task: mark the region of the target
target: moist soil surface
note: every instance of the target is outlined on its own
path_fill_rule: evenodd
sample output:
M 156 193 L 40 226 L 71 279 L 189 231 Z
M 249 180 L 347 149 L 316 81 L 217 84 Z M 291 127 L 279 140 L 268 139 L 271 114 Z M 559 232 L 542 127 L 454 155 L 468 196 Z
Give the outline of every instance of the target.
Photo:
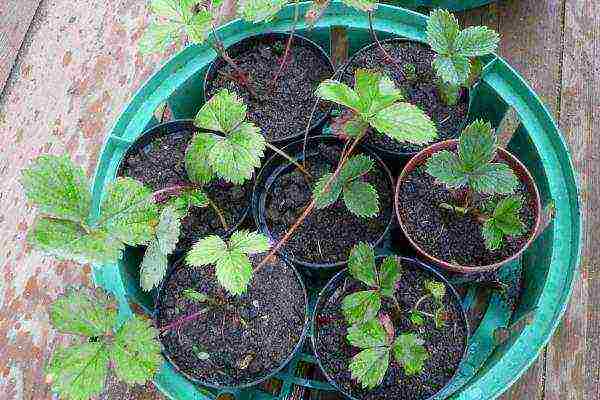
M 188 376 L 214 385 L 233 386 L 251 383 L 275 370 L 291 355 L 302 336 L 306 319 L 306 303 L 305 294 L 295 272 L 286 264 L 276 258 L 255 274 L 246 293 L 240 296 L 230 296 L 216 281 L 214 267 L 194 268 L 180 262 L 165 284 L 157 311 L 158 326 L 163 327 L 178 319 L 206 309 L 198 319 L 162 335 L 162 344 L 176 366 Z M 183 295 L 183 291 L 190 288 L 207 295 L 226 305 L 209 305 L 192 301 Z M 255 267 L 261 259 L 257 257 L 252 261 Z
M 335 203 L 321 210 L 316 209 L 309 215 L 284 247 L 283 251 L 295 260 L 313 263 L 336 263 L 347 259 L 350 249 L 356 244 L 361 241 L 373 244 L 379 240 L 384 233 L 390 221 L 392 210 L 392 191 L 387 173 L 376 163 L 372 170 L 361 178 L 375 187 L 379 196 L 379 214 L 373 218 L 361 218 L 351 213 L 347 208 L 341 196 Z M 312 186 L 324 174 L 334 171 L 341 154 L 341 146 L 320 143 L 311 149 L 307 157 L 307 168 L 314 180 L 308 184 L 305 176 L 296 169 L 288 169 L 277 178 L 267 196 L 265 204 L 267 225 L 272 236 L 277 240 L 282 237 L 312 199 Z
M 314 92 L 319 83 L 333 75 L 332 67 L 327 59 L 317 50 L 295 37 L 285 68 L 274 85 L 274 78 L 278 70 L 285 50 L 287 39 L 263 38 L 254 45 L 239 54 L 229 54 L 235 61 L 249 76 L 258 96 L 253 98 L 247 89 L 231 78 L 235 72 L 231 66 L 218 59 L 216 76 L 207 82 L 207 98 L 211 97 L 221 89 L 226 88 L 239 94 L 248 106 L 248 118 L 261 128 L 268 141 L 277 141 L 304 134 L 315 100 Z M 330 105 L 321 101 L 312 120 L 313 124 L 328 112 Z
M 468 114 L 468 94 L 466 90 L 462 94 L 458 104 L 454 106 L 447 106 L 439 96 L 436 84 L 436 74 L 432 64 L 435 54 L 428 46 L 420 43 L 405 41 L 382 42 L 383 47 L 396 63 L 391 62 L 384 54 L 378 46 L 373 46 L 360 52 L 351 62 L 346 69 L 342 78 L 344 82 L 350 85 L 354 85 L 354 73 L 358 68 L 382 71 L 387 74 L 395 83 L 398 88 L 402 88 L 406 97 L 406 101 L 417 106 L 432 118 L 438 129 L 438 137 L 437 142 L 457 137 L 462 129 Z M 365 138 L 365 143 L 393 152 L 401 153 L 410 152 L 417 152 L 428 146 L 397 142 L 385 135 L 371 131 Z M 405 64 L 414 64 L 416 71 L 416 79 L 412 81 L 407 80 L 402 71 Z
M 130 177 L 139 181 L 155 191 L 178 185 L 190 184 L 185 169 L 185 150 L 193 135 L 193 131 L 183 131 L 176 133 L 156 138 L 147 145 L 138 149 L 134 148 L 127 153 L 117 175 Z M 252 188 L 252 182 L 247 182 L 241 186 L 236 186 L 223 181 L 216 181 L 203 188 L 204 192 L 209 196 L 210 200 L 220 208 L 229 229 L 237 225 L 243 217 L 249 205 Z M 193 207 L 188 214 L 182 221 L 182 226 L 178 249 L 185 249 L 189 247 L 196 241 L 209 234 L 221 235 L 227 233 L 214 209 L 209 206 L 202 208 Z
M 501 248 L 494 251 L 487 249 L 482 233 L 482 224 L 472 214 L 462 215 L 450 210 L 441 208 L 438 204 L 445 203 L 455 205 L 462 205 L 464 195 L 447 189 L 443 184 L 436 183 L 434 178 L 425 172 L 424 166 L 420 166 L 408 175 L 399 192 L 399 206 L 401 217 L 408 234 L 423 250 L 437 258 L 454 264 L 470 266 L 483 266 L 502 261 L 519 251 L 526 242 L 534 227 L 535 219 L 533 197 L 528 191 L 526 185 L 521 182 L 515 193 L 524 199 L 520 217 L 525 225 L 525 234 L 518 236 L 509 236 L 504 238 Z M 496 195 L 492 196 L 474 193 L 472 205 L 489 213 L 493 212 L 493 207 L 502 197 Z
M 418 328 L 408 319 L 408 313 L 421 297 L 425 295 L 424 283 L 428 280 L 435 280 L 435 276 L 404 261 L 401 268 L 402 276 L 397 287 L 396 294 L 402 313 L 397 312 L 392 301 L 388 299 L 383 299 L 381 312 L 390 316 L 394 325 L 396 336 L 402 333 L 417 333 L 425 342 L 424 346 L 430 355 L 421 373 L 411 376 L 407 376 L 401 366 L 391 357 L 389 367 L 382 384 L 371 390 L 362 389 L 360 385 L 351 379 L 351 374 L 348 369 L 352 358 L 361 350 L 350 345 L 346 340 L 347 328 L 341 309 L 342 300 L 345 296 L 358 291 L 369 289 L 362 283 L 346 275 L 327 291 L 316 320 L 316 352 L 327 374 L 344 391 L 359 399 L 366 400 L 424 400 L 441 390 L 453 376 L 462 358 L 467 335 L 459 306 L 452 301 L 448 288 L 444 297 L 445 325 L 438 329 L 431 318 L 426 318 L 426 324 Z M 433 302 L 428 299 L 421 303 L 418 310 L 432 314 L 436 310 Z

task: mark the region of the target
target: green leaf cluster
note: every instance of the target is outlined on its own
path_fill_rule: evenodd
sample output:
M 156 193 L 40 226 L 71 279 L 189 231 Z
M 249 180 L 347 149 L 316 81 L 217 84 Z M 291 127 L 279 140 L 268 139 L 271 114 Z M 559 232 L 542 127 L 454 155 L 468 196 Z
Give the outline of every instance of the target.
M 510 196 L 499 201 L 491 217 L 485 221 L 482 230 L 483 235 L 487 248 L 491 250 L 498 250 L 502 245 L 505 236 L 522 235 L 525 230 L 525 224 L 521 221 L 520 216 L 523 200 L 520 196 Z
M 409 103 L 403 101 L 402 92 L 398 89 L 390 78 L 379 72 L 359 69 L 355 72 L 355 84 L 353 89 L 341 82 L 329 79 L 322 82 L 316 90 L 316 96 L 321 99 L 331 101 L 348 108 L 354 112 L 357 118 L 354 122 L 356 126 L 362 126 L 366 123 L 379 132 L 385 134 L 398 141 L 419 144 L 423 144 L 433 141 L 437 136 L 437 130 L 435 125 L 427 115 L 417 107 Z M 367 130 L 361 129 L 349 130 L 361 135 Z
M 466 86 L 472 69 L 471 58 L 493 53 L 497 48 L 499 41 L 499 36 L 497 32 L 484 26 L 475 26 L 461 30 L 458 22 L 454 15 L 446 10 L 434 10 L 430 14 L 427 25 L 427 41 L 436 54 L 433 65 L 442 81 L 455 86 Z
M 21 182 L 28 200 L 40 209 L 43 215 L 38 218 L 29 234 L 28 239 L 34 248 L 60 259 L 66 259 L 84 263 L 114 263 L 120 258 L 125 245 L 138 245 L 146 243 L 152 239 L 159 218 L 157 206 L 153 202 L 151 190 L 131 178 L 119 178 L 108 187 L 100 208 L 100 214 L 95 223 L 90 223 L 88 218 L 91 208 L 91 194 L 88 181 L 82 169 L 65 156 L 42 155 L 23 171 Z
M 59 346 L 55 351 L 45 370 L 47 377 L 54 391 L 66 400 L 87 400 L 101 393 L 109 370 L 112 366 L 116 377 L 128 384 L 144 384 L 153 377 L 162 363 L 157 330 L 145 319 L 135 316 L 119 327 L 117 323 L 117 306 L 113 299 L 100 290 L 83 289 L 69 291 L 50 306 L 50 321 L 59 332 L 77 335 L 86 339 L 83 343 L 67 346 Z
M 273 20 L 278 12 L 289 2 L 286 0 L 240 0 L 238 4 L 238 14 L 246 21 L 254 23 L 269 22 Z
M 255 168 L 259 167 L 266 146 L 265 139 L 257 126 L 246 120 L 247 107 L 239 97 L 226 89 L 222 89 L 204 104 L 195 118 L 195 125 L 201 129 L 222 132 L 223 136 L 203 131 L 196 133 L 186 151 L 185 164 L 187 173 L 191 181 L 198 184 L 205 184 L 210 182 L 216 177 L 223 179 L 234 184 L 241 184 L 252 177 Z
M 252 263 L 249 256 L 267 251 L 270 247 L 268 239 L 265 235 L 244 230 L 240 230 L 232 234 L 231 238 L 226 242 L 218 236 L 209 236 L 195 243 L 186 256 L 186 261 L 190 266 L 200 267 L 214 264 L 217 281 L 232 295 L 240 295 L 246 292 L 253 275 Z

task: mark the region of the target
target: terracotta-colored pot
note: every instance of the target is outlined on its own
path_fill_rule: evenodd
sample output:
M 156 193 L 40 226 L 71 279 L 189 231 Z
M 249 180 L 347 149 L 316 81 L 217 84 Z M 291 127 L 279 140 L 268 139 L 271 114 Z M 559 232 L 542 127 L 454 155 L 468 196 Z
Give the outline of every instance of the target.
M 498 149 L 497 154 L 500 159 L 509 165 L 522 182 L 524 182 L 533 198 L 531 202 L 535 216 L 535 221 L 534 226 L 527 240 L 519 250 L 511 256 L 496 263 L 482 266 L 458 265 L 439 259 L 428 253 L 418 244 L 417 244 L 408 233 L 400 215 L 399 198 L 399 194 L 400 188 L 408 175 L 419 166 L 423 165 L 433 154 L 443 150 L 455 151 L 458 146 L 458 140 L 449 140 L 437 143 L 421 151 L 408 162 L 403 169 L 398 179 L 395 194 L 395 208 L 397 219 L 402 230 L 407 239 L 416 250 L 426 259 L 447 270 L 462 273 L 472 273 L 490 271 L 498 269 L 503 265 L 519 257 L 531 244 L 535 239 L 540 228 L 541 222 L 541 202 L 539 192 L 532 176 L 525 166 L 514 156 L 504 149 Z

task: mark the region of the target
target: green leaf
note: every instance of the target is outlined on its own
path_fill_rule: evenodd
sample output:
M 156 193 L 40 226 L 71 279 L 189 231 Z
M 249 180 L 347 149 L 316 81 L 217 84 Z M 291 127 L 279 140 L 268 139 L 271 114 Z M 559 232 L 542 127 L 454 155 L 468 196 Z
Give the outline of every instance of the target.
M 360 217 L 368 218 L 376 216 L 379 212 L 379 198 L 376 189 L 369 183 L 358 180 L 356 180 L 344 186 L 343 193 L 343 198 L 346 206 L 351 212 Z
M 191 207 L 196 207 L 201 208 L 205 207 L 209 205 L 209 200 L 206 194 L 202 190 L 198 189 L 185 189 L 182 193 L 175 197 L 173 197 L 165 204 L 165 208 L 170 207 L 174 209 L 174 210 L 179 216 L 181 218 L 186 215 Z
M 233 250 L 228 252 L 216 261 L 216 277 L 219 282 L 227 291 L 233 295 L 240 295 L 246 292 L 248 285 L 252 278 L 253 272 L 252 265 L 247 255 L 238 250 Z
M 202 107 L 195 117 L 195 125 L 200 128 L 227 133 L 244 121 L 246 117 L 247 107 L 242 100 L 237 94 L 226 89 L 222 89 L 208 100 Z
M 363 154 L 359 154 L 348 159 L 344 166 L 340 172 L 339 176 L 342 181 L 347 182 L 355 179 L 367 173 L 372 169 L 374 165 L 374 161 L 369 157 Z
M 376 115 L 379 112 L 399 101 L 403 100 L 404 96 L 402 91 L 396 87 L 395 83 L 387 76 L 383 75 L 380 80 L 378 85 L 379 93 L 378 95 L 372 102 L 369 109 L 369 117 Z
M 332 134 L 340 136 L 341 135 L 345 135 L 354 138 L 360 137 L 366 133 L 369 128 L 368 122 L 363 119 L 359 114 L 350 113 L 333 119 L 331 124 L 331 128 Z
M 435 125 L 427 115 L 417 107 L 408 103 L 396 103 L 380 111 L 368 122 L 377 130 L 400 142 L 408 142 L 416 144 L 425 144 L 437 138 L 437 130 Z
M 493 223 L 507 235 L 519 235 L 523 233 L 525 229 L 525 225 L 520 219 L 520 213 L 523 203 L 523 199 L 519 196 L 512 196 L 503 199 L 499 202 L 493 213 Z
M 22 173 L 21 182 L 28 200 L 37 206 L 41 212 L 53 217 L 70 220 L 82 223 L 86 221 L 90 212 L 91 198 L 88 181 L 82 168 L 77 166 L 66 156 L 41 155 Z
M 160 215 L 159 223 L 156 230 L 156 237 L 161 253 L 168 255 L 174 251 L 179 240 L 181 224 L 181 214 L 174 208 L 170 206 L 166 206 L 162 211 Z
M 200 303 L 206 302 L 210 299 L 209 298 L 206 294 L 200 292 L 193 289 L 187 289 L 183 290 L 182 295 L 189 300 Z
M 444 283 L 430 280 L 429 280 L 425 282 L 425 288 L 428 293 L 438 302 L 441 302 L 446 293 L 446 287 Z
M 286 0 L 241 0 L 239 3 L 239 15 L 245 20 L 254 23 L 267 22 L 272 20 L 275 16 L 287 2 Z
M 215 235 L 211 235 L 196 242 L 186 256 L 186 261 L 189 265 L 198 267 L 213 264 L 215 264 L 217 260 L 225 255 L 227 251 L 227 244 L 219 237 Z
M 364 242 L 360 242 L 352 248 L 348 260 L 348 270 L 351 276 L 371 287 L 377 287 L 377 274 L 375 262 L 375 258 L 373 248 Z
M 476 26 L 463 29 L 456 39 L 455 50 L 458 54 L 468 57 L 475 57 L 493 53 L 497 50 L 500 38 L 497 32 L 484 26 Z
M 501 163 L 490 163 L 477 169 L 469 177 L 468 183 L 470 188 L 476 192 L 492 194 L 494 193 L 507 194 L 513 193 L 519 184 L 519 179 L 508 165 Z
M 490 123 L 482 120 L 475 120 L 462 131 L 459 140 L 459 158 L 461 162 L 463 170 L 470 172 L 474 171 L 481 166 L 490 162 L 494 159 L 496 152 L 496 137 L 493 131 Z
M 435 178 L 439 182 L 444 184 L 449 188 L 453 189 L 460 188 L 468 182 L 468 174 L 462 169 L 462 165 L 457 155 L 447 150 L 442 150 L 432 155 L 427 161 L 425 165 L 427 173 Z
M 128 384 L 143 384 L 152 379 L 161 365 L 163 361 L 161 354 L 161 348 L 158 339 L 158 331 L 152 326 L 150 321 L 143 319 L 138 316 L 134 316 L 133 318 L 125 322 L 121 328 L 116 333 L 111 350 L 111 358 L 114 364 L 115 372 L 118 378 Z
M 117 178 L 117 180 L 108 187 L 106 195 L 101 205 L 100 216 L 100 226 L 106 227 L 110 234 L 125 243 L 134 246 L 150 241 L 153 237 L 158 218 L 158 209 L 152 198 L 152 191 L 139 182 L 130 178 Z
M 157 53 L 164 50 L 169 46 L 176 42 L 179 36 L 179 32 L 182 26 L 176 24 L 168 23 L 151 22 L 144 33 L 139 43 L 139 50 L 143 55 Z
M 342 302 L 342 311 L 348 323 L 352 325 L 353 324 L 363 322 L 372 319 L 376 317 L 381 307 L 381 298 L 378 292 L 373 290 L 365 291 L 356 292 L 345 297 Z
M 469 78 L 470 70 L 470 63 L 468 58 L 464 56 L 454 54 L 448 56 L 438 55 L 434 58 L 433 65 L 439 77 L 446 82 L 453 85 L 465 85 Z
M 379 281 L 381 294 L 388 297 L 393 297 L 396 290 L 397 283 L 400 279 L 401 275 L 400 264 L 399 266 L 398 258 L 394 256 L 389 256 L 385 258 L 380 267 Z
M 444 327 L 446 322 L 446 312 L 445 312 L 443 307 L 442 307 L 435 309 L 434 317 L 434 321 L 436 328 L 440 329 Z
M 365 112 L 369 110 L 361 110 L 362 103 L 357 94 L 350 87 L 343 83 L 329 79 L 320 83 L 315 93 L 316 96 L 321 99 L 330 101 L 347 107 L 357 112 Z
M 338 200 L 343 188 L 339 178 L 333 180 L 333 181 L 329 186 L 327 191 L 323 191 L 326 185 L 333 175 L 332 173 L 326 173 L 318 180 L 313 189 L 313 196 L 316 202 L 317 209 L 322 209 L 334 203 Z
M 361 384 L 364 389 L 373 389 L 382 383 L 389 366 L 390 358 L 390 352 L 388 347 L 378 347 L 364 350 L 353 357 L 349 367 L 351 373 L 351 377 Z
M 163 253 L 160 248 L 158 241 L 152 241 L 146 249 L 144 255 L 140 268 L 140 286 L 145 291 L 149 291 L 156 287 L 158 287 L 164 278 L 168 267 L 168 253 Z
M 363 349 L 382 346 L 387 346 L 387 335 L 385 330 L 381 323 L 378 319 L 372 319 L 362 323 L 354 325 L 348 328 L 347 341 L 353 346 Z
M 193 182 L 199 184 L 207 184 L 211 182 L 215 176 L 209 161 L 209 155 L 217 142 L 217 138 L 213 134 L 205 132 L 196 132 L 186 150 L 185 159 L 185 166 L 188 177 Z
M 501 248 L 503 241 L 503 232 L 493 223 L 493 219 L 488 219 L 484 224 L 482 228 L 482 234 L 484 238 L 486 247 L 490 250 L 497 250 Z
M 422 326 L 426 323 L 424 316 L 418 311 L 414 310 L 410 312 L 409 317 L 409 318 L 414 325 L 418 327 Z
M 405 333 L 398 336 L 395 341 L 393 346 L 393 350 L 396 361 L 403 366 L 406 375 L 410 376 L 422 372 L 425 362 L 429 359 L 430 355 L 429 354 L 424 346 L 424 342 L 417 334 L 409 333 Z
M 368 114 L 372 104 L 379 95 L 379 83 L 383 75 L 379 72 L 363 69 L 357 69 L 355 72 L 355 79 L 354 90 L 361 102 L 361 109 Z
M 191 43 L 201 44 L 205 42 L 208 36 L 211 31 L 213 24 L 213 16 L 208 10 L 202 9 L 194 15 L 190 20 L 186 26 L 186 32 Z
M 68 347 L 59 346 L 54 352 L 50 361 L 46 368 L 47 380 L 51 382 L 52 390 L 60 395 L 61 399 L 68 400 L 88 400 L 93 396 L 98 395 L 103 389 L 108 371 L 109 357 L 109 352 L 106 346 L 103 342 L 86 342 L 81 344 Z
M 109 236 L 104 230 L 93 230 L 88 234 L 77 224 L 69 221 L 40 218 L 35 224 L 28 236 L 28 240 L 37 250 L 62 260 L 70 260 L 81 263 L 90 263 L 107 264 L 117 262 L 121 256 L 124 245 L 118 240 Z
M 431 12 L 427 24 L 427 39 L 428 43 L 435 52 L 439 54 L 449 54 L 455 49 L 455 43 L 460 32 L 460 27 L 457 20 L 453 14 L 446 10 L 439 9 Z
M 269 240 L 266 235 L 256 232 L 250 232 L 246 230 L 241 230 L 233 233 L 231 236 L 229 243 L 229 247 L 230 251 L 238 251 L 242 253 L 250 255 L 253 254 L 257 254 L 265 252 L 270 248 Z
M 154 13 L 159 16 L 170 20 L 176 22 L 183 23 L 182 11 L 180 5 L 180 0 L 152 0 L 151 4 L 151 8 Z
M 350 7 L 354 8 L 360 11 L 368 12 L 376 10 L 378 6 L 377 2 L 368 0 L 342 0 L 344 4 L 345 4 Z

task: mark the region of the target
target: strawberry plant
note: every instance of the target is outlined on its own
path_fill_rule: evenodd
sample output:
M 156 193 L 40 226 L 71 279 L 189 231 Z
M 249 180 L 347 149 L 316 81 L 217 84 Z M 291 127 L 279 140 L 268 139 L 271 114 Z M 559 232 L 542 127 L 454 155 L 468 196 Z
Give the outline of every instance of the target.
M 437 328 L 443 327 L 445 322 L 445 316 L 443 300 L 446 293 L 446 288 L 443 283 L 430 280 L 425 283 L 425 288 L 426 294 L 419 299 L 411 309 L 409 317 L 413 324 L 417 326 L 421 326 L 425 324 L 425 318 L 431 318 L 434 322 Z M 428 299 L 433 301 L 435 308 L 434 314 L 429 313 L 422 310 L 420 308 L 424 301 L 428 300 Z
M 520 181 L 507 163 L 494 162 L 497 150 L 497 138 L 492 129 L 491 124 L 480 120 L 476 120 L 464 129 L 459 138 L 458 151 L 454 152 L 443 150 L 432 155 L 425 164 L 426 172 L 449 189 L 455 191 L 462 190 L 464 194 L 464 200 L 462 204 L 440 203 L 440 207 L 463 215 L 472 214 L 482 225 L 482 233 L 485 239 L 486 247 L 491 250 L 500 249 L 505 236 L 522 234 L 525 227 L 519 215 L 522 205 L 522 200 L 519 196 L 513 195 Z M 488 207 L 477 206 L 473 204 L 473 196 L 474 192 L 490 195 L 512 195 L 504 198 Z

